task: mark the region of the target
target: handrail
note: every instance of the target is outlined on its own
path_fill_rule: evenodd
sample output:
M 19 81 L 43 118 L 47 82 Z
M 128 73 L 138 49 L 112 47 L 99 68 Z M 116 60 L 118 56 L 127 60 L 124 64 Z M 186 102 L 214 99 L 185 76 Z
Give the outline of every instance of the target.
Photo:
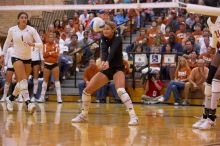
M 68 55 L 74 55 L 74 61 L 76 64 L 76 54 L 81 51 L 85 49 L 93 44 L 97 42 L 97 41 L 98 40 L 94 41 L 91 43 L 85 46 L 78 50 L 72 52 Z M 74 79 L 75 83 L 74 84 L 76 89 L 76 77 L 77 71 L 76 70 L 76 66 L 75 64 L 74 73 Z

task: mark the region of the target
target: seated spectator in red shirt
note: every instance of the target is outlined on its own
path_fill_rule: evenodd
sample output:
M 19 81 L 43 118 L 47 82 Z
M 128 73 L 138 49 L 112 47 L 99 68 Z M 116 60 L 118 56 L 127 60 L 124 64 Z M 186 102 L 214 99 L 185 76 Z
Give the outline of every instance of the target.
M 148 79 L 146 79 L 144 86 L 145 94 L 141 97 L 144 103 L 150 104 L 154 104 L 159 102 L 158 100 L 161 96 L 161 91 L 164 85 L 160 79 L 159 80 L 160 76 L 159 74 L 160 74 L 158 70 L 153 70 L 155 71 L 151 71 L 150 75 L 148 75 Z

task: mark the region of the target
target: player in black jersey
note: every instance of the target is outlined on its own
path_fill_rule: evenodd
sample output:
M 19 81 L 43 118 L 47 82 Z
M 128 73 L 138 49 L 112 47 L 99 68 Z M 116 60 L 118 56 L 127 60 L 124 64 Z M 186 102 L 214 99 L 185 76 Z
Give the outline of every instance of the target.
M 129 125 L 137 125 L 138 123 L 138 119 L 134 110 L 132 102 L 128 94 L 125 89 L 125 80 L 123 60 L 122 49 L 122 41 L 121 37 L 115 34 L 116 29 L 116 25 L 112 22 L 110 21 L 106 21 L 104 26 L 103 35 L 101 39 L 101 61 L 102 59 L 101 67 L 101 71 L 94 76 L 84 90 L 82 96 L 82 110 L 80 114 L 76 117 L 72 119 L 73 124 L 74 123 L 87 122 L 88 113 L 91 100 L 91 94 L 95 92 L 98 89 L 113 79 L 117 90 L 117 92 L 120 98 L 126 107 L 129 113 L 130 117 Z

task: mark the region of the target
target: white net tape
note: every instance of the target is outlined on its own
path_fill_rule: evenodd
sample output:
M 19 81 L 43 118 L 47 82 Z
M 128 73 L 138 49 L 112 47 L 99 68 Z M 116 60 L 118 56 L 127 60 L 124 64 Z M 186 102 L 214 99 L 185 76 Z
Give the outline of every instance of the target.
M 180 8 L 188 10 L 186 11 L 188 12 L 205 15 L 212 16 L 220 16 L 220 9 L 218 8 L 211 7 L 199 5 L 191 4 L 187 4 L 179 2 L 179 0 L 173 0 L 172 2 L 168 2 L 142 3 L 120 4 L 110 4 L 90 5 L 24 5 L 4 6 L 0 6 L 0 11 L 37 11 L 42 10 L 40 11 L 59 10 L 89 10 L 108 9 L 136 9 L 155 8 Z
M 96 5 L 24 5 L 6 6 L 0 6 L 0 11 L 12 11 L 10 10 L 16 11 L 14 10 L 21 11 L 29 11 L 48 10 L 88 10 L 107 9 L 132 9 L 157 8 L 174 8 L 178 7 L 178 3 L 174 2 L 161 2 L 157 3 L 141 3 L 123 4 L 104 4 Z
M 220 16 L 220 8 L 211 7 L 199 5 L 189 4 L 187 4 L 186 8 L 187 12 L 189 12 L 203 15 L 212 16 Z

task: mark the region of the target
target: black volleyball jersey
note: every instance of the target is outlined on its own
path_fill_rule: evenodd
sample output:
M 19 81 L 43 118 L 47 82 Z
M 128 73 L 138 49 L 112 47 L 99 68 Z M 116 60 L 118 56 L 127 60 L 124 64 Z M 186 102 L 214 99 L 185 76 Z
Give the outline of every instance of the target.
M 112 39 L 109 39 L 103 36 L 102 35 L 101 42 L 101 60 L 104 61 L 109 61 L 109 67 L 119 67 L 123 66 L 123 62 L 122 45 L 122 38 L 120 36 L 114 35 Z

